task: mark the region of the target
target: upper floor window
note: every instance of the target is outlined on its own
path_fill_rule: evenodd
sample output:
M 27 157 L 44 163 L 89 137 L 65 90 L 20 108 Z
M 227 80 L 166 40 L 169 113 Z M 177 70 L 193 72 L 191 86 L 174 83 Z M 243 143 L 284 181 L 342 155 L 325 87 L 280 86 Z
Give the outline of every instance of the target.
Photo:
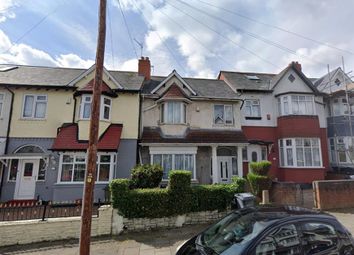
M 80 119 L 90 119 L 91 114 L 91 110 L 92 96 L 90 95 L 83 95 L 81 99 L 80 115 Z M 111 114 L 112 99 L 102 96 L 101 98 L 100 117 L 103 120 L 110 120 Z
M 47 95 L 25 95 L 24 98 L 23 108 L 22 115 L 23 118 L 25 118 L 44 119 L 46 115 L 47 101 Z
M 186 107 L 185 103 L 181 102 L 174 102 L 170 101 L 172 102 L 166 102 L 161 105 L 161 119 L 163 123 L 172 124 L 181 124 L 186 123 Z
M 246 118 L 247 117 L 261 117 L 260 105 L 260 101 L 258 100 L 245 100 L 245 104 L 244 109 Z
M 214 105 L 214 124 L 218 124 L 231 125 L 233 124 L 233 109 L 232 105 Z
M 3 106 L 4 104 L 5 95 L 1 93 L 0 94 L 0 117 L 2 117 Z
M 314 98 L 312 95 L 285 95 L 278 98 L 278 106 L 279 114 L 280 116 L 285 115 L 315 115 Z
M 333 116 L 346 115 L 348 115 L 351 110 L 352 113 L 354 109 L 354 105 L 352 104 L 350 105 L 350 109 L 346 98 L 336 98 L 334 99 L 333 100 L 332 108 L 333 110 Z
M 284 167 L 300 167 L 298 168 L 305 167 L 321 167 L 322 163 L 321 162 L 321 157 L 320 142 L 318 138 L 288 138 L 284 139 L 280 139 L 279 143 L 280 165 Z

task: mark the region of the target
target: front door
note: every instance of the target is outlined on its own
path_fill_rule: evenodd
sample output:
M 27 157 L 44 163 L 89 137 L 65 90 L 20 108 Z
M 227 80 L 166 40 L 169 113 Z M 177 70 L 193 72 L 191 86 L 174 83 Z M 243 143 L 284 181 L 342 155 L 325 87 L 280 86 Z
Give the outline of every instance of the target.
M 232 157 L 226 156 L 219 156 L 218 159 L 218 169 L 219 173 L 220 183 L 229 183 L 231 178 L 232 162 Z
M 36 180 L 38 172 L 39 164 L 39 160 L 21 160 L 20 169 L 20 171 L 18 171 L 18 176 L 17 180 L 16 185 L 15 199 L 34 199 L 35 193 L 35 188 Z

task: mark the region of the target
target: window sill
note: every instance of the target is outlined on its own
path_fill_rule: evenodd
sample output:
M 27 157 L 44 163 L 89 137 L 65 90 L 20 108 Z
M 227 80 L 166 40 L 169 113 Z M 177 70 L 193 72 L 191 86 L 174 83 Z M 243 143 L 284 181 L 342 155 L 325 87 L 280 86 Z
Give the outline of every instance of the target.
M 18 120 L 23 121 L 45 121 L 48 119 L 44 118 L 26 118 L 22 117 Z
M 215 124 L 214 122 L 213 127 L 235 127 L 235 124 L 234 123 L 230 124 Z
M 189 123 L 157 123 L 162 126 L 164 125 L 169 126 L 174 126 L 172 125 L 177 126 L 175 125 L 184 126 L 189 126 Z
M 57 185 L 74 185 L 78 184 L 80 185 L 84 185 L 84 182 L 58 182 L 54 184 Z M 97 185 L 104 184 L 108 184 L 111 182 L 109 181 L 105 182 L 95 182 L 95 186 L 97 183 Z
M 263 118 L 261 117 L 247 116 L 244 118 L 247 120 L 260 120 Z
M 279 168 L 288 169 L 296 169 L 294 170 L 299 169 L 319 169 L 317 170 L 325 169 L 325 167 L 321 166 L 314 166 L 310 167 L 306 166 L 297 167 L 291 166 L 279 166 Z

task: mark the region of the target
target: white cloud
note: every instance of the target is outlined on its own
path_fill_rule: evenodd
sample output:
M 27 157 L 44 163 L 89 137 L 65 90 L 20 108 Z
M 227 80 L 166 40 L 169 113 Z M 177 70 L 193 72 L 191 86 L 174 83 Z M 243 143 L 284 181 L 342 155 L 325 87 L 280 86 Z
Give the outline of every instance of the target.
M 15 14 L 12 9 L 18 5 L 14 0 L 1 0 L 0 3 L 0 23 L 5 21 L 9 18 L 15 18 L 16 15 Z
M 56 66 L 67 67 L 76 67 L 87 68 L 91 66 L 94 62 L 93 60 L 85 60 L 81 58 L 75 54 L 71 53 L 67 54 L 63 54 L 54 57 L 42 50 L 34 48 L 29 45 L 21 43 L 22 44 L 13 44 L 10 40 L 8 36 L 0 29 L 0 63 L 8 63 L 26 65 Z

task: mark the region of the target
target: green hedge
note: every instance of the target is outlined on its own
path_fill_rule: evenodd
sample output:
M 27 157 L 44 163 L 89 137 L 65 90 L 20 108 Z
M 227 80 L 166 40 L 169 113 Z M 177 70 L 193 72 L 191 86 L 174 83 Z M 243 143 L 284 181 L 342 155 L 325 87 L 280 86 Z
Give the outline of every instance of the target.
M 112 196 L 113 207 L 117 209 L 124 217 L 131 218 L 136 218 L 145 217 L 149 218 L 164 217 L 192 212 L 211 210 L 225 210 L 230 204 L 235 193 L 244 192 L 245 179 L 234 179 L 232 184 L 198 185 L 191 187 L 190 182 L 191 175 L 189 171 L 171 171 L 168 189 L 129 189 L 130 181 L 126 179 L 117 179 L 112 181 L 110 185 Z M 187 175 L 190 178 L 187 180 Z
M 146 164 L 142 164 L 144 165 L 139 165 L 135 166 L 132 170 L 131 177 L 132 175 L 132 185 L 136 188 L 154 188 L 158 187 L 162 179 L 163 175 L 163 170 L 161 166 L 154 164 L 155 165 Z
M 271 167 L 272 163 L 269 161 L 260 161 L 258 162 L 252 162 L 250 163 L 250 167 L 252 171 L 254 174 L 266 176 L 268 173 Z
M 267 176 L 260 175 L 250 172 L 252 173 L 248 173 L 247 178 L 250 185 L 251 190 L 253 194 L 259 197 L 263 196 L 262 195 L 262 190 L 269 190 L 272 184 L 272 179 Z

